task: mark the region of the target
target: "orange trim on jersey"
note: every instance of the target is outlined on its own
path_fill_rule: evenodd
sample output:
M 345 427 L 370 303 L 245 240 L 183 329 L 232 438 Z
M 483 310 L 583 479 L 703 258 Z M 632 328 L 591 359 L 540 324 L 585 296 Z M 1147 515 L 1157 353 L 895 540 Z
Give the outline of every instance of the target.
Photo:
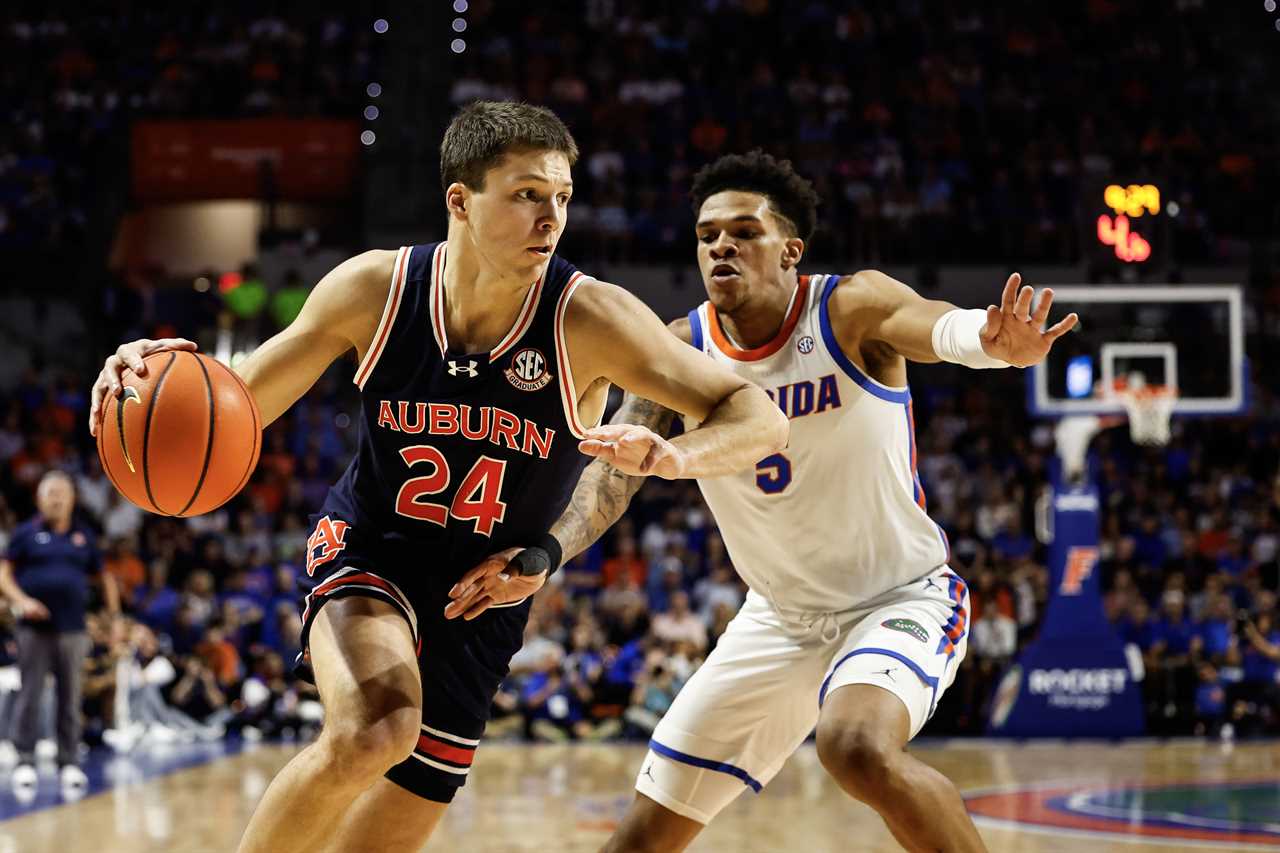
M 490 363 L 494 362 L 515 345 L 531 325 L 539 303 L 542 289 L 543 278 L 539 277 L 532 286 L 527 296 L 519 318 L 507 335 L 490 354 Z
M 403 287 L 411 248 L 402 248 L 394 270 L 392 286 L 388 298 L 387 307 L 381 320 L 377 340 L 366 356 L 366 361 L 354 380 L 357 385 L 362 389 L 380 357 L 395 321 L 403 292 Z
M 741 361 L 757 361 L 773 355 L 783 347 L 793 333 L 807 300 L 807 292 L 809 284 L 809 276 L 804 275 L 799 277 L 791 308 L 780 329 L 773 339 L 758 347 L 748 350 L 740 349 L 731 342 L 722 330 L 715 307 L 708 303 L 707 310 L 708 330 L 712 340 L 720 351 L 731 358 Z
M 447 334 L 444 322 L 443 266 L 447 243 L 441 243 L 434 260 L 430 298 L 431 302 L 430 311 L 434 335 L 442 356 L 447 352 Z
M 572 294 L 585 275 L 577 271 L 565 286 L 557 305 L 554 325 L 557 360 L 560 366 L 560 387 L 563 406 L 567 422 L 575 437 L 581 438 L 586 434 L 578 418 L 576 394 L 570 366 L 563 326 L 565 313 Z
M 913 402 L 909 400 L 906 405 L 907 415 L 910 433 L 909 439 L 910 445 L 910 465 L 917 505 L 923 510 L 927 511 L 927 501 L 924 489 L 918 473 L 917 460 L 917 451 L 915 437 L 916 432 L 914 423 Z

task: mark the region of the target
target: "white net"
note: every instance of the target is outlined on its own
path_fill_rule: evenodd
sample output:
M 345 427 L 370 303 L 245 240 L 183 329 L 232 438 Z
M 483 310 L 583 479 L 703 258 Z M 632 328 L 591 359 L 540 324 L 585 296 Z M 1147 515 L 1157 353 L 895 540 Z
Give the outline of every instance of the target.
M 1154 446 L 1166 445 L 1169 441 L 1171 417 L 1178 398 L 1177 389 L 1172 387 L 1136 383 L 1117 387 L 1116 394 L 1127 410 L 1131 438 L 1135 444 Z

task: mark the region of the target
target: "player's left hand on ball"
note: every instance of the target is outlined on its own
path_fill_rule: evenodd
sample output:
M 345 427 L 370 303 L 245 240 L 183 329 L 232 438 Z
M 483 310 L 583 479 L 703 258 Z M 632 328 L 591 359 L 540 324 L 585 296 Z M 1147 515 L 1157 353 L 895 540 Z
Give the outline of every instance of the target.
M 1021 276 L 1014 272 L 1009 278 L 1002 293 L 1001 306 L 988 306 L 986 323 L 980 334 L 982 346 L 987 355 L 997 358 L 1017 367 L 1026 367 L 1044 360 L 1055 340 L 1075 327 L 1079 315 L 1071 313 L 1050 328 L 1045 328 L 1054 294 L 1051 288 L 1043 288 L 1034 314 L 1031 309 L 1035 294 L 1032 286 L 1019 287 Z
M 517 602 L 537 592 L 544 584 L 548 576 L 546 572 L 534 575 L 523 576 L 510 562 L 524 548 L 510 548 L 490 556 L 465 574 L 449 591 L 450 602 L 443 613 L 447 619 L 454 619 L 460 616 L 468 621 L 474 619 L 492 606 Z
M 584 440 L 580 442 L 579 449 L 585 454 L 599 458 L 626 474 L 636 476 L 657 476 L 666 479 L 676 479 L 682 477 L 686 466 L 686 457 L 682 450 L 661 436 L 642 426 L 623 424 L 608 424 L 588 429 Z

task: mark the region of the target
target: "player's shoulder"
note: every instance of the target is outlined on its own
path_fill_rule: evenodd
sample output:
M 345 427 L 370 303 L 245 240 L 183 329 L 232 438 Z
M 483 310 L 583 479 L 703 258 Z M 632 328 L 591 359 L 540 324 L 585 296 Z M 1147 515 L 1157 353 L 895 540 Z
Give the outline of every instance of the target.
M 313 296 L 323 305 L 329 305 L 338 311 L 347 311 L 357 304 L 375 304 L 380 308 L 392 286 L 400 251 L 394 250 L 373 249 L 354 255 L 341 262 L 322 278 L 316 287 Z
M 672 334 L 683 342 L 692 345 L 693 343 L 693 332 L 690 318 L 686 315 L 678 318 L 667 324 L 667 328 Z
M 878 270 L 866 269 L 851 273 L 839 275 L 828 296 L 827 309 L 834 318 L 853 317 L 868 312 L 882 311 L 888 309 L 902 301 L 906 286 Z
M 618 314 L 639 302 L 638 298 L 624 288 L 607 281 L 584 275 L 578 281 L 569 306 L 569 318 L 611 324 Z

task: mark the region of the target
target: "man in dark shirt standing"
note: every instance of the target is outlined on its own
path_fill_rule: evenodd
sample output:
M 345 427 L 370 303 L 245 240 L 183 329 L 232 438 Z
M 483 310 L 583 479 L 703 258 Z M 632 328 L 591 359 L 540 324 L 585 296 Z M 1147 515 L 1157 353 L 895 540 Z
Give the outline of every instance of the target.
M 72 521 L 75 497 L 72 479 L 62 471 L 50 471 L 40 480 L 36 495 L 38 514 L 15 529 L 4 557 L 0 561 L 0 587 L 19 621 L 17 631 L 21 685 L 14 712 L 13 737 L 21 762 L 12 775 L 15 788 L 35 788 L 37 777 L 33 762 L 39 722 L 39 705 L 47 673 L 52 672 L 56 681 L 57 711 L 57 755 L 63 787 L 82 788 L 88 781 L 76 762 L 82 727 L 81 690 L 85 662 L 90 646 L 85 620 L 91 578 L 102 580 L 105 601 L 114 619 L 119 615 L 119 594 L 112 575 L 102 572 L 102 562 L 91 530 Z

